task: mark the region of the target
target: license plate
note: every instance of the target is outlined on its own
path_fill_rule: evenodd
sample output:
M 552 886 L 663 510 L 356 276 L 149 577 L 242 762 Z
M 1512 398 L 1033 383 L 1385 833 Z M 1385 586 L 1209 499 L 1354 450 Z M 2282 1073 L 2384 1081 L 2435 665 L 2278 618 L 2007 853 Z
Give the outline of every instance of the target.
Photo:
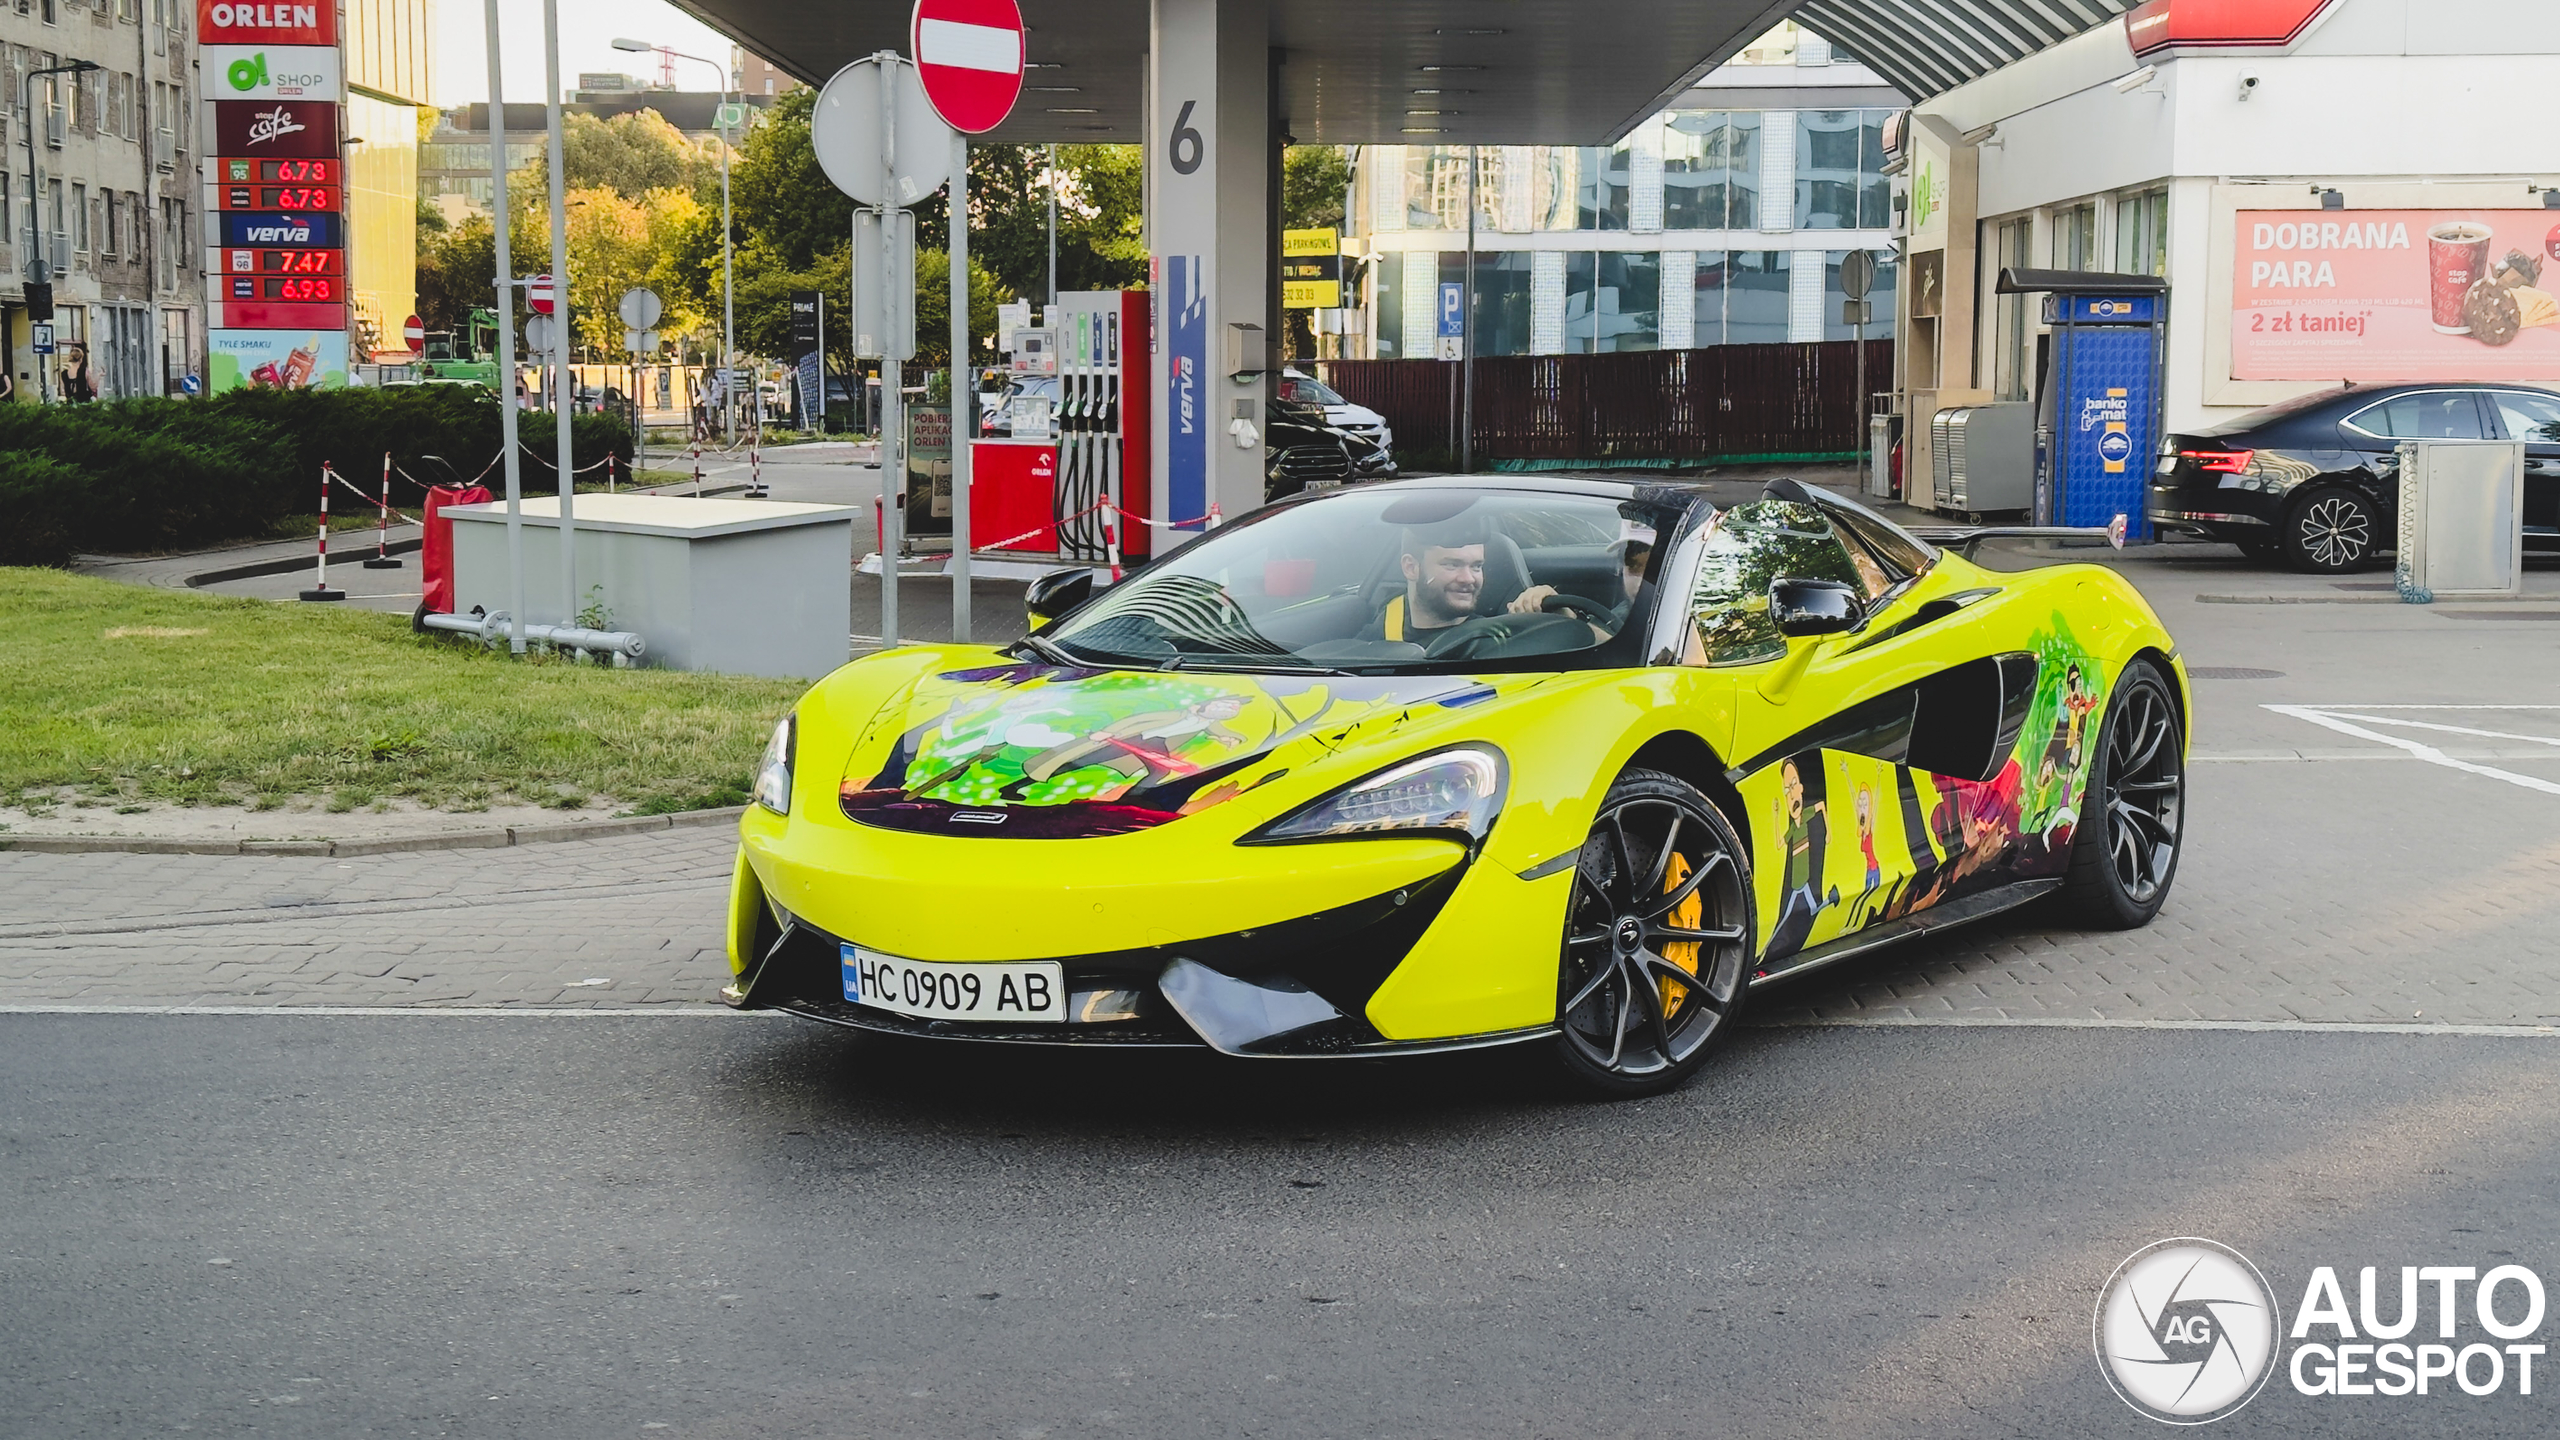
M 917 1018 L 1005 1022 L 1066 1022 L 1062 966 L 1057 962 L 993 962 L 954 964 L 905 960 L 843 944 L 840 953 L 845 1000 Z

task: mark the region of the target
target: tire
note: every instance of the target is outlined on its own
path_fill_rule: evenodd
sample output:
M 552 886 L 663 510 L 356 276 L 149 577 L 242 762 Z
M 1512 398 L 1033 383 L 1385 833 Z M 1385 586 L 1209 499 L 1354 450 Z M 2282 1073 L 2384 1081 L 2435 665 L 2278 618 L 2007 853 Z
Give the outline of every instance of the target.
M 2330 485 L 2311 490 L 2292 507 L 2285 520 L 2280 542 L 2286 560 L 2295 570 L 2316 574 L 2342 574 L 2365 567 L 2382 547 L 2384 527 L 2380 509 L 2366 496 L 2347 486 Z
M 2185 774 L 2184 737 L 2173 688 L 2155 663 L 2141 659 L 2128 667 L 2115 691 L 2090 767 L 2087 792 L 2081 804 L 2060 902 L 2069 920 L 2091 929 L 2134 929 L 2150 923 L 2171 889 L 2183 836 Z
M 1736 1023 L 1746 998 L 1756 931 L 1748 855 L 1731 824 L 1697 789 L 1670 774 L 1631 768 L 1611 786 L 1578 858 L 1560 951 L 1557 1036 L 1552 1051 L 1571 1087 L 1587 1096 L 1626 1098 L 1661 1093 L 1689 1078 Z

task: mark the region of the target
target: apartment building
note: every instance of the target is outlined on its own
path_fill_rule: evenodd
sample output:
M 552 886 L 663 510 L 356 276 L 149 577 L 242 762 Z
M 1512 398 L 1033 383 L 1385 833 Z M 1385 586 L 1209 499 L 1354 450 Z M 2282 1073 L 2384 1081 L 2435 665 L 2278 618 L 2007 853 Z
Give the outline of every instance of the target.
M 202 284 L 195 235 L 198 151 L 190 0 L 0 0 L 0 213 L 8 220 L 0 244 L 0 357 L 21 402 L 61 393 L 61 363 L 78 347 L 100 398 L 179 392 L 202 368 Z M 57 355 L 34 355 L 25 288 L 39 268 L 49 273 Z

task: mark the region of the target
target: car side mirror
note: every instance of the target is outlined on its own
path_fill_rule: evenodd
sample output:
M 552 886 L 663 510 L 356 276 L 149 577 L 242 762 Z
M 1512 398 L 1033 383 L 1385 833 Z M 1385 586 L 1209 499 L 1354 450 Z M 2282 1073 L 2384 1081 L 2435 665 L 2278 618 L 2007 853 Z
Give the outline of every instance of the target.
M 1051 571 L 1032 581 L 1025 594 L 1026 609 L 1034 622 L 1045 623 L 1053 621 L 1086 601 L 1094 592 L 1094 571 L 1079 567 Z
M 1857 627 L 1863 616 L 1863 601 L 1859 591 L 1842 582 L 1803 578 L 1780 578 L 1771 582 L 1769 605 L 1771 618 L 1780 633 L 1791 638 L 1807 638 L 1844 633 Z

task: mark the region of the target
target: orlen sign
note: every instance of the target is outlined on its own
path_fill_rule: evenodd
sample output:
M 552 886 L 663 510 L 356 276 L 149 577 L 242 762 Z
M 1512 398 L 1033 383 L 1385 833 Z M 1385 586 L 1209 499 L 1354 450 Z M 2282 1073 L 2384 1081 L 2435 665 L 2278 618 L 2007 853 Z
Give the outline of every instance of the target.
M 198 0 L 198 36 L 200 43 L 305 46 L 334 46 L 338 41 L 336 0 L 324 0 L 320 3 L 229 3 L 225 0 Z
M 2125 23 L 2129 45 L 2139 58 L 2170 49 L 2270 48 L 2288 46 L 2303 37 L 2334 0 L 2147 0 L 2126 13 Z

